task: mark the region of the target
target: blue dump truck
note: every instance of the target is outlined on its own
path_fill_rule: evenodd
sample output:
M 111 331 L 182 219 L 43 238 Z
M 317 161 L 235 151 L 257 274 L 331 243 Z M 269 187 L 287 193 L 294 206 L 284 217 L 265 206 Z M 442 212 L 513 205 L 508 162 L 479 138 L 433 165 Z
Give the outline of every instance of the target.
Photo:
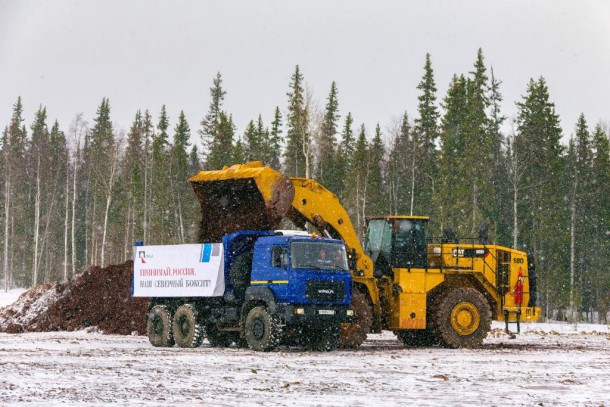
M 350 306 L 352 282 L 344 243 L 339 240 L 323 238 L 296 231 L 240 231 L 223 236 L 221 243 L 211 243 L 153 246 L 135 245 L 132 296 L 150 298 L 151 304 L 147 319 L 147 334 L 152 345 L 162 347 L 177 346 L 187 348 L 198 347 L 206 335 L 211 346 L 222 347 L 233 344 L 259 351 L 270 351 L 281 343 L 301 345 L 317 351 L 330 351 L 338 346 L 341 323 L 353 321 L 354 315 Z

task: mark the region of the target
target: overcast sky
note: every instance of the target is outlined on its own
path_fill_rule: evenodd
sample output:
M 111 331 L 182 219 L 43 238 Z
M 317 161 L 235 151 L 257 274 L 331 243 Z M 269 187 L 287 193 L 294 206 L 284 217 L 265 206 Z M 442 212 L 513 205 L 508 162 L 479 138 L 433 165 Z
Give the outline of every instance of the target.
M 337 82 L 342 119 L 351 111 L 357 124 L 364 123 L 371 132 L 378 121 L 384 130 L 406 110 L 413 119 L 417 113 L 417 85 L 421 78 L 426 52 L 431 53 L 439 100 L 444 97 L 452 75 L 471 72 L 478 47 L 483 49 L 486 64 L 502 82 L 503 113 L 510 117 L 516 114 L 515 102 L 524 96 L 529 79 L 545 76 L 566 136 L 572 133 L 579 114 L 583 111 L 590 125 L 610 120 L 610 1 L 451 1 L 261 1 L 44 1 L 0 0 L 0 125 L 3 129 L 10 119 L 12 107 L 18 96 L 22 96 L 28 128 L 40 103 L 47 107 L 50 120 L 57 119 L 65 131 L 77 112 L 82 112 L 90 124 L 103 97 L 110 99 L 112 121 L 120 128 L 128 129 L 137 110 L 149 109 L 156 121 L 161 105 L 166 104 L 173 129 L 180 110 L 184 110 L 194 136 L 210 102 L 209 89 L 216 72 L 221 71 L 226 95 L 224 107 L 233 116 L 240 135 L 248 121 L 261 114 L 267 125 L 276 105 L 286 112 L 288 84 L 296 64 L 300 65 L 306 84 L 323 107 L 333 80 Z

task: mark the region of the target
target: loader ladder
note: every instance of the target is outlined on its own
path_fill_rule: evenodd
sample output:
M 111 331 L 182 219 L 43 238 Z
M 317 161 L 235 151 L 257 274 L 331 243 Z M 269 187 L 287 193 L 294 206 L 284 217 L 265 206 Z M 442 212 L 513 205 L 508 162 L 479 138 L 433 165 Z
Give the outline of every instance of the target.
M 501 304 L 501 308 L 503 312 L 505 323 L 505 330 L 507 334 L 509 331 L 509 324 L 512 323 L 516 323 L 517 327 L 517 333 L 521 333 L 520 332 L 521 307 L 514 309 L 509 309 L 505 307 L 505 295 L 510 292 L 509 278 L 511 262 L 511 253 L 503 250 L 498 250 L 496 283 L 497 282 L 498 293 L 500 296 Z M 515 314 L 515 322 L 510 322 L 510 315 Z

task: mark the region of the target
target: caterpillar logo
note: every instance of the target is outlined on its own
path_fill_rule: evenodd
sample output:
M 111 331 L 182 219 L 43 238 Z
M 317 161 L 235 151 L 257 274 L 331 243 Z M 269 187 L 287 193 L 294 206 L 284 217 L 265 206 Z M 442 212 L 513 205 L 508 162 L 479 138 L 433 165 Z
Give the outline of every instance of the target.
M 453 257 L 477 258 L 482 258 L 486 257 L 489 252 L 488 249 L 469 249 L 453 248 L 452 253 Z

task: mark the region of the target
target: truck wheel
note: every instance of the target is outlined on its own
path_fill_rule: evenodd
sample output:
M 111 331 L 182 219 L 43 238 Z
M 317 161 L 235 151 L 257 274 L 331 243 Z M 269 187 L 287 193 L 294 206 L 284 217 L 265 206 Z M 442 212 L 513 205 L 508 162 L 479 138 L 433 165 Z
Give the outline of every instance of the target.
M 229 334 L 218 330 L 216 324 L 209 324 L 206 328 L 206 333 L 210 346 L 218 348 L 226 347 L 230 346 L 233 341 Z
M 200 346 L 203 338 L 203 333 L 201 325 L 198 320 L 198 312 L 193 304 L 182 304 L 176 311 L 173 318 L 172 329 L 173 336 L 176 343 L 179 347 L 186 348 L 192 348 Z
M 361 345 L 366 339 L 367 335 L 370 331 L 372 323 L 372 311 L 371 306 L 365 295 L 358 290 L 353 290 L 351 305 L 355 312 L 356 316 L 356 321 L 348 324 L 341 324 L 339 347 L 344 348 L 355 348 Z
M 340 330 L 338 325 L 332 325 L 320 330 L 314 330 L 309 332 L 309 337 L 307 340 L 307 348 L 313 351 L 324 352 L 328 352 L 337 349 L 339 344 L 340 334 Z
M 151 344 L 156 347 L 170 347 L 174 345 L 174 341 L 171 328 L 172 324 L 171 314 L 168 308 L 163 305 L 156 305 L 148 312 L 147 323 L 147 335 Z
M 264 307 L 259 306 L 252 309 L 248 314 L 245 321 L 244 331 L 244 335 L 250 349 L 257 351 L 271 351 L 279 344 L 282 337 L 282 328 L 278 317 L 272 314 Z
M 398 331 L 394 332 L 399 340 L 406 346 L 410 347 L 427 346 L 433 346 L 439 344 L 439 340 L 437 339 L 432 331 L 428 329 L 419 330 L 413 329 L 408 330 Z
M 491 328 L 491 312 L 489 304 L 483 295 L 474 288 L 466 287 L 458 287 L 447 290 L 434 311 L 432 324 L 440 339 L 448 348 L 475 348 L 481 346 Z

